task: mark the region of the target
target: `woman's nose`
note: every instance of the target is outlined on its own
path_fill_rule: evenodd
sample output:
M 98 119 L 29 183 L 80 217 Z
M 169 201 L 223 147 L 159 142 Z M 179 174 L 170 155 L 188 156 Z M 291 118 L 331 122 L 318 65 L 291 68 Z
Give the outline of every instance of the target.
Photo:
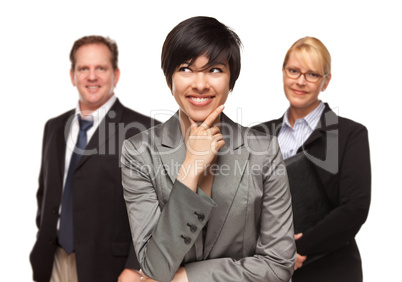
M 206 74 L 202 72 L 199 72 L 195 74 L 195 75 L 193 83 L 193 89 L 197 89 L 200 92 L 202 92 L 209 89 L 209 85 L 208 81 L 207 76 Z
M 297 81 L 296 79 L 298 85 L 305 85 L 307 82 L 305 76 L 305 74 L 301 74 L 299 78 L 297 78 Z

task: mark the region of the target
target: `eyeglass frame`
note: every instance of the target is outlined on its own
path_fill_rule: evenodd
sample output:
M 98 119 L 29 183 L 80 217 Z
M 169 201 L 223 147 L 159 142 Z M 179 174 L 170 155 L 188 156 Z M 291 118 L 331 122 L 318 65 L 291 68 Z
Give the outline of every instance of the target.
M 296 80 L 299 79 L 302 74 L 307 82 L 313 83 L 317 83 L 321 78 L 324 78 L 328 76 L 330 74 L 321 75 L 314 72 L 309 71 L 304 73 L 299 70 L 300 69 L 285 67 L 284 69 L 285 73 L 288 78 Z M 294 78 L 289 76 L 288 71 L 289 69 L 293 69 L 298 71 L 299 72 L 299 76 Z M 315 75 L 319 76 L 317 80 L 315 81 L 309 81 L 309 79 L 307 79 L 306 74 L 310 74 L 308 73 L 312 74 L 316 74 Z

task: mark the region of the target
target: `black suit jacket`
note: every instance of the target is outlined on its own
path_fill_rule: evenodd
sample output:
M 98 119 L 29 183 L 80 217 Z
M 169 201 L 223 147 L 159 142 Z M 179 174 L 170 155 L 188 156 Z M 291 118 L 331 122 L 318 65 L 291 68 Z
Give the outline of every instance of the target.
M 81 158 L 74 175 L 73 196 L 74 235 L 78 277 L 79 281 L 115 281 L 124 268 L 138 269 L 139 265 L 133 247 L 121 181 L 120 156 L 122 142 L 127 138 L 156 124 L 153 120 L 125 107 L 117 100 L 98 127 L 87 146 L 86 151 L 91 153 Z M 45 127 L 42 152 L 42 160 L 39 179 L 39 188 L 37 194 L 38 208 L 36 221 L 38 228 L 37 238 L 30 256 L 34 280 L 40 282 L 49 281 L 51 275 L 55 252 L 57 245 L 57 225 L 62 194 L 66 144 L 66 139 L 75 110 L 71 110 L 47 122 Z
M 351 120 L 339 117 L 326 105 L 318 126 L 298 151 L 303 151 L 311 162 L 318 175 L 331 206 L 330 213 L 310 229 L 303 233 L 303 237 L 296 241 L 298 254 L 305 255 L 327 254 L 319 260 L 310 263 L 295 271 L 292 280 L 296 282 L 303 281 L 337 281 L 362 281 L 361 261 L 358 249 L 354 238 L 367 217 L 370 203 L 371 185 L 371 175 L 368 136 L 366 127 Z M 259 125 L 255 128 L 272 135 L 278 136 L 284 117 Z

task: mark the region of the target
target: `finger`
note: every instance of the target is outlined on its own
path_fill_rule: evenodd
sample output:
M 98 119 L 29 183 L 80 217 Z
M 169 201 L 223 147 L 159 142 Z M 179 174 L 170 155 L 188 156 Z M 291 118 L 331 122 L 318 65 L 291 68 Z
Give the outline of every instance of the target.
M 218 133 L 213 136 L 213 140 L 216 142 L 222 140 L 223 140 L 223 135 L 219 133 Z
M 212 112 L 205 120 L 201 125 L 203 125 L 203 127 L 207 128 L 211 127 L 211 126 L 213 123 L 222 112 L 224 108 L 224 105 L 221 105 Z
M 299 233 L 294 235 L 294 239 L 296 240 L 300 239 L 303 235 L 303 233 Z
M 212 152 L 215 154 L 217 154 L 220 149 L 225 145 L 225 141 L 223 140 L 219 140 L 215 141 L 215 139 L 212 145 Z
M 199 126 L 197 124 L 197 123 L 188 116 L 189 122 L 190 120 L 191 128 Z
M 221 140 L 217 142 L 217 148 L 218 150 L 224 146 L 225 145 L 225 141 L 223 140 Z
M 219 133 L 220 133 L 220 128 L 217 126 L 213 126 L 209 129 L 212 136 L 213 136 Z
M 219 127 L 215 126 L 213 126 L 210 128 L 206 128 L 204 127 L 206 126 L 201 124 L 200 127 L 203 127 L 205 130 L 206 135 L 210 137 L 214 137 L 214 139 L 216 134 L 220 134 L 220 130 Z
M 192 136 L 190 135 L 194 134 L 195 130 L 198 128 L 198 124 L 193 120 L 189 117 L 188 118 L 190 122 L 190 126 L 187 130 L 185 134 L 185 136 Z

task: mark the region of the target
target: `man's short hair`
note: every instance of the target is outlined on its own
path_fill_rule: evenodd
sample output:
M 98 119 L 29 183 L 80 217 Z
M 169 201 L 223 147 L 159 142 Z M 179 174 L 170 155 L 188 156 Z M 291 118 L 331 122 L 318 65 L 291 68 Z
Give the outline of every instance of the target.
M 237 34 L 229 28 L 214 18 L 200 16 L 198 17 L 193 17 L 183 21 L 173 28 L 167 36 L 162 49 L 161 62 L 161 66 L 165 76 L 168 86 L 172 87 L 172 77 L 177 68 L 184 63 L 188 63 L 192 64 L 200 55 L 204 55 L 210 59 L 206 67 L 212 66 L 227 61 L 229 65 L 230 75 L 229 87 L 232 91 L 236 81 L 240 73 L 241 63 L 240 53 L 241 41 Z
M 76 62 L 75 61 L 75 55 L 78 49 L 83 46 L 85 45 L 94 44 L 103 44 L 108 47 L 111 53 L 111 62 L 114 70 L 118 69 L 118 48 L 116 42 L 108 37 L 105 37 L 96 35 L 93 35 L 89 36 L 85 36 L 75 41 L 70 52 L 71 70 L 74 71 Z

